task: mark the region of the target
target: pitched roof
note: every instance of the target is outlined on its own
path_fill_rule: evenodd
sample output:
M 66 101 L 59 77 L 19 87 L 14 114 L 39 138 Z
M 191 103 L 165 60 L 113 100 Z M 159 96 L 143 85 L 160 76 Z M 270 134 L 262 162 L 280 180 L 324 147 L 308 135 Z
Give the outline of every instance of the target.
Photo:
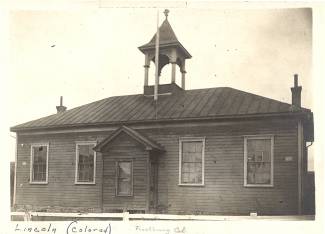
M 162 24 L 159 28 L 159 45 L 160 47 L 175 46 L 179 48 L 186 56 L 187 58 L 191 58 L 191 56 L 189 53 L 178 40 L 170 24 L 167 19 L 165 19 Z M 139 48 L 142 52 L 149 49 L 153 49 L 155 48 L 156 38 L 156 33 L 155 33 L 151 40 L 148 43 L 141 46 Z
M 165 121 L 176 120 L 183 120 L 217 118 L 245 117 L 253 115 L 263 115 L 268 114 L 291 113 L 293 110 L 290 104 L 285 103 L 228 87 L 189 90 L 181 90 L 171 95 L 165 95 L 159 96 L 158 101 L 157 120 L 155 114 L 155 105 L 152 96 L 146 96 L 142 94 L 122 96 L 114 96 L 68 110 L 62 113 L 55 114 L 12 127 L 11 131 L 52 128 L 113 124 L 123 124 L 139 122 Z M 304 111 L 309 110 L 301 109 Z
M 164 20 L 162 24 L 159 28 L 159 40 L 160 44 L 166 44 L 170 43 L 179 42 L 172 28 L 167 19 L 165 20 Z M 156 39 L 156 34 L 155 34 L 148 44 L 145 45 L 155 45 Z
M 146 150 L 150 150 L 162 152 L 164 151 L 164 148 L 153 140 L 141 134 L 133 129 L 126 126 L 122 126 L 111 134 L 111 135 L 98 144 L 94 149 L 95 151 L 100 152 L 105 148 L 108 147 L 109 143 L 114 140 L 117 136 L 124 132 L 125 133 L 138 142 L 144 146 Z

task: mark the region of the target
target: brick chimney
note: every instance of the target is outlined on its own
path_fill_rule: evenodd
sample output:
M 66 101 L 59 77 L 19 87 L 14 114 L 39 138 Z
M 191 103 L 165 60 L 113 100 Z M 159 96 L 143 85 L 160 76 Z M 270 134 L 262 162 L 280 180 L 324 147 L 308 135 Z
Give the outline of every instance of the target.
M 63 106 L 63 96 L 60 96 L 60 106 L 56 106 L 57 112 L 58 113 L 62 113 L 66 111 L 67 107 Z
M 294 87 L 291 88 L 292 96 L 292 105 L 297 108 L 300 108 L 301 106 L 301 95 L 302 87 L 300 86 L 298 86 L 298 76 L 296 73 L 294 76 Z

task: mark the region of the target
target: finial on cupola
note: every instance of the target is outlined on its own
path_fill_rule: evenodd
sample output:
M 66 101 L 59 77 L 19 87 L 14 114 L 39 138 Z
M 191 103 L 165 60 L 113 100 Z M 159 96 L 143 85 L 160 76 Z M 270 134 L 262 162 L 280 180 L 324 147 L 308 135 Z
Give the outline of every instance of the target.
M 171 12 L 167 9 L 166 8 L 164 12 L 166 19 L 167 20 L 169 12 Z

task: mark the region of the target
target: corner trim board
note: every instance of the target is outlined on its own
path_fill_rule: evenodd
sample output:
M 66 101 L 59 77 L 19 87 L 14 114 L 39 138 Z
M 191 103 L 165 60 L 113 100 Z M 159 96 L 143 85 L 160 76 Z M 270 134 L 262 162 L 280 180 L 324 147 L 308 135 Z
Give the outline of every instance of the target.
M 298 171 L 298 213 L 299 215 L 302 214 L 302 165 L 303 147 L 303 139 L 304 141 L 303 132 L 303 125 L 301 121 L 298 121 L 297 137 L 298 143 L 297 145 L 298 149 L 298 163 L 297 167 Z

